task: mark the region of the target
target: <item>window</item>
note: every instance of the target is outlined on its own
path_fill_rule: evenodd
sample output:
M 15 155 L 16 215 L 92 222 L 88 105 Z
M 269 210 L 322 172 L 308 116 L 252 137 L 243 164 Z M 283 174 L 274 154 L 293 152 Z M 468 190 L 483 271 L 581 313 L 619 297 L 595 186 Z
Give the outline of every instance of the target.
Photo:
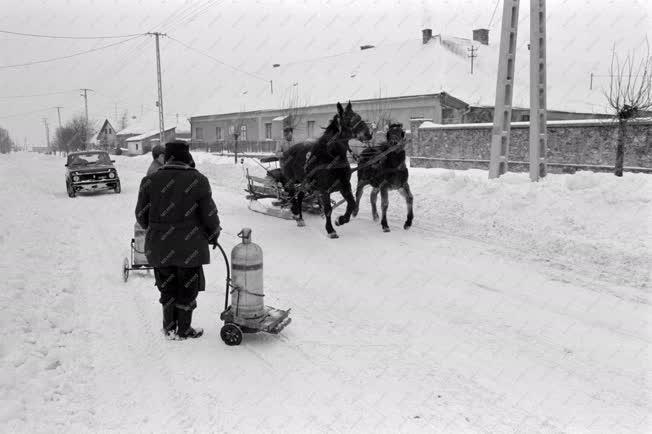
M 139 145 L 137 142 L 135 145 L 135 149 L 138 150 L 139 150 Z
M 314 136 L 315 121 L 307 121 L 307 134 L 308 138 L 313 138 Z
M 451 108 L 445 108 L 443 109 L 442 110 L 442 119 L 443 123 L 450 123 L 454 121 L 455 119 L 455 110 Z
M 220 127 L 216 127 L 216 140 L 223 140 L 222 135 L 222 128 Z
M 268 139 L 272 139 L 272 123 L 265 123 L 265 138 Z
M 524 114 L 522 115 L 521 116 L 521 121 L 528 122 L 530 121 L 530 115 L 528 114 Z
M 195 129 L 195 133 L 196 139 L 202 140 L 203 138 L 203 128 L 198 127 Z
M 240 128 L 241 132 L 240 136 L 240 140 L 247 140 L 247 127 L 246 125 L 242 125 Z

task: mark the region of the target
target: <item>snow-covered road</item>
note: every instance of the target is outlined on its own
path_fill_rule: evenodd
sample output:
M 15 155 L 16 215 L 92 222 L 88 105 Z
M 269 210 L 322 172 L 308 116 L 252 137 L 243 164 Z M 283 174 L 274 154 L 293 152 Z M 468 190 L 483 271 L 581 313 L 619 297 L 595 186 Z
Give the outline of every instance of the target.
M 66 197 L 62 157 L 21 153 L 0 156 L 0 334 L 0 432 L 443 432 L 649 432 L 652 428 L 650 266 L 650 219 L 652 184 L 649 177 L 629 174 L 620 180 L 592 174 L 561 175 L 532 186 L 523 173 L 492 182 L 465 172 L 414 170 L 411 176 L 415 198 L 415 228 L 402 231 L 405 207 L 397 194 L 390 195 L 390 234 L 386 234 L 370 219 L 367 195 L 359 217 L 338 230 L 341 239 L 327 240 L 320 217 L 308 217 L 306 228 L 248 211 L 242 190 L 243 170 L 229 159 L 197 154 L 198 168 L 210 178 L 224 229 L 221 241 L 227 252 L 239 241 L 234 234 L 248 226 L 265 253 L 266 305 L 292 309 L 292 324 L 279 335 L 247 335 L 240 347 L 226 347 L 219 338 L 219 314 L 223 306 L 225 272 L 219 255 L 206 269 L 207 291 L 199 296 L 194 323 L 205 328 L 205 336 L 195 341 L 167 341 L 160 334 L 160 308 L 152 275 L 135 273 L 123 284 L 120 269 L 132 235 L 138 184 L 149 163 L 149 157 L 116 157 L 123 193 Z

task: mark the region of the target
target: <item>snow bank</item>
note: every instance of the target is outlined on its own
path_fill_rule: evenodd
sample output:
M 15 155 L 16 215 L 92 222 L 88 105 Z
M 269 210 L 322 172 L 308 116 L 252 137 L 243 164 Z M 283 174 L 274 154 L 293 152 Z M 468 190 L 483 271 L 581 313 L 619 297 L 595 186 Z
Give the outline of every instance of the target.
M 414 169 L 410 170 L 412 190 L 415 196 L 416 227 L 424 226 L 519 249 L 523 252 L 568 267 L 592 264 L 602 267 L 602 277 L 648 289 L 650 283 L 649 264 L 652 258 L 652 179 L 649 175 L 627 173 L 622 179 L 606 173 L 580 172 L 573 174 L 551 174 L 538 183 L 529 182 L 528 173 L 509 173 L 495 180 L 489 180 L 486 171 L 479 170 L 457 171 L 442 169 Z M 402 214 L 400 199 L 396 198 L 391 204 L 392 214 Z

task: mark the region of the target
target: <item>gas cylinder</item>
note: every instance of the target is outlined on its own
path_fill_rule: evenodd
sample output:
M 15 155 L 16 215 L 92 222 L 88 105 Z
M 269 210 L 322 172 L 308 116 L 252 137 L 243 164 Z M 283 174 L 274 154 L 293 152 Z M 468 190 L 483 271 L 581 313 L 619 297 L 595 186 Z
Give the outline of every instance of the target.
M 261 318 L 264 314 L 263 271 L 263 253 L 261 247 L 251 241 L 251 228 L 243 228 L 238 235 L 243 241 L 234 247 L 231 253 L 231 274 L 232 284 L 236 287 L 232 294 L 232 308 L 236 316 L 245 319 L 252 319 Z
M 146 230 L 144 229 L 136 222 L 134 226 L 134 265 L 144 265 L 149 264 L 145 254 L 145 242 Z

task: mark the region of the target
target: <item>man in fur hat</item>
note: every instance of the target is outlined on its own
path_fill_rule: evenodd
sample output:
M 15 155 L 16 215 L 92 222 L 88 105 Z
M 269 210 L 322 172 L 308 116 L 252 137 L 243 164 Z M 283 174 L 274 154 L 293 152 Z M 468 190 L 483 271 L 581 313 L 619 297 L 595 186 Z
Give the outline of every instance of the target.
M 197 306 L 196 299 L 199 291 L 204 291 L 205 283 L 202 265 L 210 263 L 209 244 L 216 244 L 221 229 L 217 209 L 213 200 L 208 179 L 194 168 L 194 163 L 186 143 L 181 141 L 172 141 L 165 145 L 165 163 L 161 168 L 142 180 L 135 212 L 139 224 L 146 229 L 145 251 L 149 264 L 153 266 L 157 286 L 161 295 L 159 300 L 163 307 L 163 332 L 170 337 L 175 333 L 180 338 L 197 338 L 203 334 L 203 330 L 191 327 L 192 313 Z

